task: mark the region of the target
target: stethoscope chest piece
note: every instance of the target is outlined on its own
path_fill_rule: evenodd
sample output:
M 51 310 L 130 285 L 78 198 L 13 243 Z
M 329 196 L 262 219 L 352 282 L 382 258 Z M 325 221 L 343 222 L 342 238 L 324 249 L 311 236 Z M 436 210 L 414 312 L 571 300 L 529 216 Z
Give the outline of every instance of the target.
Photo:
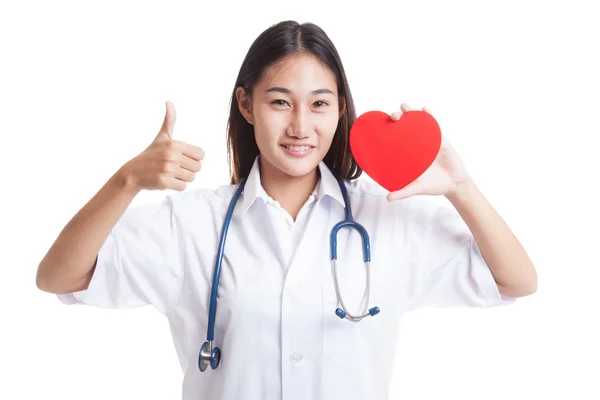
M 332 263 L 336 295 L 341 306 L 334 311 L 340 319 L 347 319 L 354 322 L 360 321 L 364 318 L 377 315 L 381 310 L 376 306 L 369 309 L 370 281 L 370 241 L 369 236 L 365 228 L 354 220 L 351 209 L 347 191 L 343 181 L 338 178 L 338 182 L 344 199 L 345 207 L 345 219 L 335 225 L 330 234 L 331 261 Z M 340 290 L 337 273 L 337 234 L 339 230 L 346 227 L 355 229 L 362 235 L 364 260 L 366 269 L 366 301 L 362 313 L 358 315 L 353 315 L 348 312 L 343 300 Z M 210 299 L 210 303 L 207 333 L 207 340 L 202 344 L 198 358 L 198 366 L 201 372 L 207 371 L 209 365 L 214 370 L 219 366 L 221 358 L 221 349 L 213 345 L 215 324 L 217 294 L 226 238 L 234 209 L 247 180 L 243 179 L 238 186 L 230 202 L 224 221 L 216 257 Z
M 199 353 L 198 364 L 200 371 L 204 372 L 207 368 L 210 365 L 213 370 L 219 366 L 221 357 L 221 351 L 219 347 L 213 347 L 212 341 L 205 341 L 202 346 Z

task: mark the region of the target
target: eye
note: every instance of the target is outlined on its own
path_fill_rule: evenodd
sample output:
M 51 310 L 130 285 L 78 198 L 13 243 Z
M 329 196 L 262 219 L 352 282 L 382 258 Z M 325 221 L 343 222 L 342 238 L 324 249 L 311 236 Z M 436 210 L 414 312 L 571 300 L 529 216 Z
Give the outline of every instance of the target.
M 328 103 L 324 101 L 317 101 L 313 104 L 318 108 L 320 108 L 325 106 L 329 104 Z
M 280 99 L 276 99 L 271 102 L 271 104 L 273 104 L 281 106 L 290 105 L 284 100 Z

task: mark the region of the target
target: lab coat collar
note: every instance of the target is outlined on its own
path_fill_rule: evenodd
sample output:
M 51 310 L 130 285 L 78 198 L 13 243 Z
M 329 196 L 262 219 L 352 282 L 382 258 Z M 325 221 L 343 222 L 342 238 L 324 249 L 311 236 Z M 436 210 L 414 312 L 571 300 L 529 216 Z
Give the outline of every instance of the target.
M 240 200 L 240 205 L 236 214 L 245 213 L 254 203 L 257 199 L 261 199 L 266 203 L 275 202 L 266 192 L 261 184 L 259 166 L 260 156 L 257 156 L 249 173 L 245 187 Z M 346 206 L 337 180 L 325 163 L 321 161 L 318 166 L 321 176 L 313 192 L 319 201 L 327 195 L 337 201 L 342 207 Z
M 321 178 L 317 187 L 317 193 L 318 199 L 328 196 L 335 200 L 343 207 L 345 207 L 344 199 L 338 182 L 335 176 L 323 161 L 319 162 L 319 167 Z

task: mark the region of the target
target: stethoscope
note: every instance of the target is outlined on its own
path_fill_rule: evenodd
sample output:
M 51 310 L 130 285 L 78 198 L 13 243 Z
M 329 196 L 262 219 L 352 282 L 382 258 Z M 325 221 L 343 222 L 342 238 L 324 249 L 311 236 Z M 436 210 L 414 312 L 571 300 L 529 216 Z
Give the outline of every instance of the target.
M 330 244 L 331 260 L 334 276 L 334 282 L 337 298 L 341 306 L 335 310 L 335 314 L 341 319 L 347 319 L 355 323 L 366 317 L 378 314 L 381 310 L 376 306 L 368 309 L 370 290 L 370 243 L 369 236 L 365 228 L 354 220 L 346 187 L 341 179 L 337 178 L 343 197 L 345 205 L 345 218 L 333 227 L 330 234 Z M 366 273 L 366 300 L 362 314 L 356 316 L 349 313 L 346 308 L 339 288 L 337 272 L 337 233 L 344 227 L 356 229 L 362 237 L 363 251 Z M 236 190 L 230 203 L 224 221 L 216 256 L 210 302 L 207 335 L 207 339 L 200 348 L 198 363 L 200 371 L 204 372 L 209 364 L 214 370 L 220 365 L 221 353 L 220 347 L 213 346 L 215 322 L 217 293 L 226 238 L 235 205 L 245 186 L 246 179 L 243 179 Z

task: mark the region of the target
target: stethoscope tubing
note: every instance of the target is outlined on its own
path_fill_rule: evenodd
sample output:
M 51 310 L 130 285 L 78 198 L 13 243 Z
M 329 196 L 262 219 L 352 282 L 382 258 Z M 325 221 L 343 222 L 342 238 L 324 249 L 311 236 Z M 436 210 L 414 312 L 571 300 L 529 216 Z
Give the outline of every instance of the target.
M 354 220 L 348 195 L 344 182 L 337 178 L 345 204 L 345 218 L 333 227 L 330 234 L 330 250 L 336 295 L 339 300 L 341 307 L 336 309 L 335 313 L 339 318 L 357 322 L 368 316 L 373 316 L 381 312 L 377 306 L 368 310 L 370 291 L 370 264 L 371 260 L 369 235 L 364 227 Z M 340 290 L 337 271 L 337 236 L 339 231 L 344 228 L 356 229 L 362 237 L 363 257 L 366 269 L 366 300 L 362 314 L 357 316 L 350 314 L 347 310 Z M 201 371 L 205 371 L 209 365 L 215 370 L 219 365 L 221 356 L 220 348 L 214 346 L 214 337 L 217 297 L 222 263 L 227 235 L 234 210 L 240 196 L 244 189 L 246 182 L 245 178 L 240 181 L 229 204 L 221 232 L 218 249 L 216 254 L 210 300 L 207 333 L 207 339 L 202 345 L 199 353 L 198 366 Z

